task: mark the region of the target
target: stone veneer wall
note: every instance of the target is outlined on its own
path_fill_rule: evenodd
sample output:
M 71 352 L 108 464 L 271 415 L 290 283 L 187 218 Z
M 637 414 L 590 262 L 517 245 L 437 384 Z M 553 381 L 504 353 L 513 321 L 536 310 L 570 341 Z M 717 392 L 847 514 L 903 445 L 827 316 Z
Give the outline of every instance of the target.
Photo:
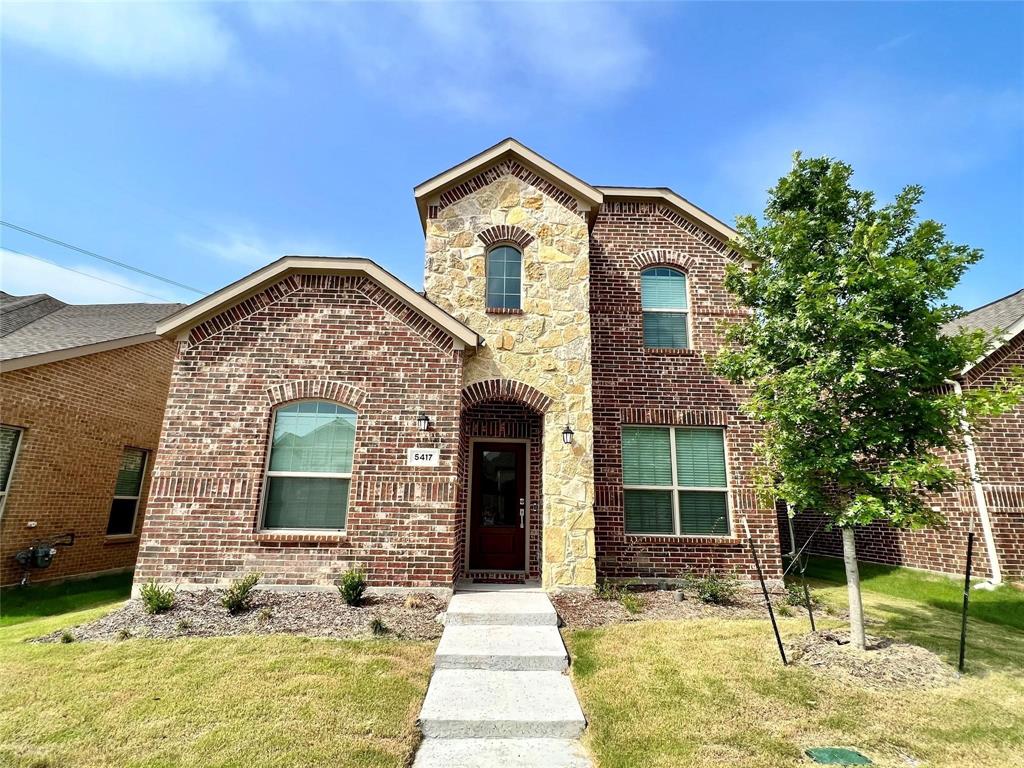
M 486 340 L 486 345 L 465 359 L 464 384 L 496 379 L 524 382 L 552 399 L 543 424 L 543 584 L 547 587 L 593 586 L 595 579 L 592 395 L 589 301 L 589 249 L 587 223 L 568 194 L 560 193 L 513 162 L 490 169 L 428 203 L 425 288 L 427 297 L 473 328 Z M 487 312 L 485 289 L 485 256 L 488 245 L 502 241 L 522 244 L 524 270 L 522 313 Z M 576 434 L 572 446 L 563 445 L 561 433 L 567 419 Z

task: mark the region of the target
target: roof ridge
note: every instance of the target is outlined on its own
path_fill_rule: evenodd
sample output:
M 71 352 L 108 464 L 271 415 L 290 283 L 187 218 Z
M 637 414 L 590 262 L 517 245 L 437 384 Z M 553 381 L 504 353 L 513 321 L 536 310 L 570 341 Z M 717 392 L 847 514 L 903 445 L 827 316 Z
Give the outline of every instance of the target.
M 1024 287 L 1021 288 L 1006 295 L 988 302 L 966 311 L 959 319 L 962 319 L 972 314 L 985 308 L 1002 302 L 1024 292 Z M 1021 317 L 1024 317 L 1024 313 L 1022 313 Z

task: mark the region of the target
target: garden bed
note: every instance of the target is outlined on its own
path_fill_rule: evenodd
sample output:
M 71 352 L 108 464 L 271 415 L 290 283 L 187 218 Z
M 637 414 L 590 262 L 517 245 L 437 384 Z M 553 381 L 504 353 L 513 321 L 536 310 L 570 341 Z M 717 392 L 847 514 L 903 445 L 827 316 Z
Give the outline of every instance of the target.
M 231 615 L 221 603 L 222 592 L 213 589 L 193 592 L 178 591 L 172 609 L 159 614 L 147 614 L 140 600 L 131 600 L 122 607 L 93 622 L 38 638 L 38 642 L 101 641 L 126 640 L 135 637 L 162 638 L 287 634 L 317 637 L 352 638 L 376 635 L 418 640 L 438 639 L 443 629 L 436 616 L 446 608 L 446 600 L 427 593 L 367 596 L 359 607 L 348 606 L 336 592 L 284 592 L 261 590 L 254 592 L 250 609 Z

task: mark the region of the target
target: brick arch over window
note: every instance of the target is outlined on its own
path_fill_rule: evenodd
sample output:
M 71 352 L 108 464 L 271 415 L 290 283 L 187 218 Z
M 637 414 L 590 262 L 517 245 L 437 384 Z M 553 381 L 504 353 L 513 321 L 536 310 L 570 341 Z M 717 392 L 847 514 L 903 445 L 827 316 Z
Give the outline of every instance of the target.
M 522 382 L 508 379 L 490 379 L 467 385 L 462 391 L 462 409 L 465 410 L 475 405 L 486 402 L 501 401 L 522 403 L 537 412 L 543 414 L 549 409 L 553 402 L 551 398 L 538 390 Z
M 318 399 L 331 401 L 358 409 L 366 399 L 366 392 L 356 387 L 342 382 L 320 379 L 300 379 L 286 382 L 268 387 L 265 391 L 269 401 L 272 406 L 295 400 L 308 399 Z
M 691 271 L 695 263 L 693 258 L 683 253 L 667 249 L 652 249 L 634 255 L 633 260 L 637 268 L 641 270 L 651 267 L 662 266 L 679 269 L 687 273 Z
M 489 247 L 497 243 L 510 243 L 523 250 L 534 241 L 535 237 L 524 229 L 510 225 L 496 225 L 480 232 L 478 236 L 485 246 Z

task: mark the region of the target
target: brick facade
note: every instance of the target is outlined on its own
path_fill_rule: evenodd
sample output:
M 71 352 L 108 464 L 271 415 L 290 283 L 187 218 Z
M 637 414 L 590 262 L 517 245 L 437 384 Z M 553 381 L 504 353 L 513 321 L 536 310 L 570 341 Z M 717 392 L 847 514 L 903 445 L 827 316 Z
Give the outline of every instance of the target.
M 263 572 L 265 584 L 329 586 L 350 565 L 364 566 L 372 586 L 450 587 L 459 565 L 456 540 L 459 481 L 457 470 L 462 357 L 450 338 L 367 277 L 303 274 L 288 277 L 193 329 L 178 348 L 135 583 L 152 578 L 165 583 L 222 584 L 247 572 Z M 330 399 L 357 411 L 357 420 L 347 522 L 345 533 L 287 533 L 260 531 L 261 497 L 274 406 L 297 399 Z M 441 448 L 439 468 L 407 467 L 406 449 L 416 447 Z M 415 420 L 421 411 L 430 417 L 430 431 L 420 432 Z
M 995 540 L 997 553 L 1004 578 L 1024 579 L 1024 405 L 1019 405 L 1007 413 L 979 425 L 975 437 L 976 454 Z M 856 532 L 858 559 L 886 564 L 908 566 L 949 573 L 962 573 L 965 565 L 967 534 L 974 520 L 975 540 L 973 571 L 978 575 L 989 575 L 989 565 L 973 493 L 969 486 L 933 500 L 946 519 L 945 526 L 917 531 L 898 530 L 884 523 L 875 523 Z M 962 383 L 963 390 L 990 386 L 1007 376 L 1014 367 L 1024 366 L 1024 333 L 1020 335 L 968 373 Z M 804 511 L 794 519 L 795 536 L 799 547 L 817 530 L 807 551 L 823 555 L 842 556 L 839 530 L 826 531 L 818 515 Z M 966 455 L 960 451 L 947 459 L 952 466 L 966 471 Z M 789 550 L 789 533 L 783 517 L 782 538 L 785 550 Z
M 74 531 L 75 545 L 61 548 L 49 569 L 29 571 L 34 582 L 129 568 L 135 563 L 145 512 L 145 500 L 161 427 L 174 353 L 174 343 L 161 340 L 1 373 L 2 423 L 24 429 L 0 525 L 0 584 L 19 582 L 23 569 L 12 559 L 15 552 L 37 541 Z M 133 536 L 106 537 L 109 514 L 124 447 L 142 448 L 150 453 Z
M 740 412 L 741 392 L 710 372 L 706 359 L 720 347 L 721 337 L 717 325 L 725 318 L 738 316 L 734 304 L 723 283 L 725 264 L 734 256 L 722 241 L 698 229 L 658 201 L 605 201 L 591 231 L 591 306 L 594 413 L 597 572 L 599 577 L 674 578 L 687 571 L 737 571 L 743 578 L 757 575 L 742 533 L 742 521 L 745 517 L 762 556 L 766 577 L 777 578 L 781 573 L 774 511 L 758 503 L 753 491 L 755 425 Z M 627 424 L 724 427 L 732 514 L 731 537 L 678 537 L 626 534 L 624 528 L 621 459 L 621 426 Z M 672 266 L 686 273 L 688 281 L 692 349 L 653 350 L 644 348 L 639 274 L 645 266 Z

